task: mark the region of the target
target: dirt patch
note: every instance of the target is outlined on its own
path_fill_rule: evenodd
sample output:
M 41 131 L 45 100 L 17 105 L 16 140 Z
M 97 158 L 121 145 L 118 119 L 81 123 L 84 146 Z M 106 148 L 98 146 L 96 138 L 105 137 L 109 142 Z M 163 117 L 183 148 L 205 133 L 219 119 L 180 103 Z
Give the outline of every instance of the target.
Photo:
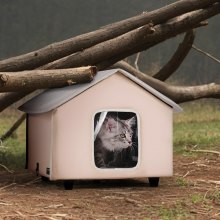
M 153 188 L 149 187 L 147 179 L 107 181 L 77 181 L 74 186 L 74 189 L 69 191 L 64 190 L 62 182 L 55 182 L 51 183 L 43 182 L 34 175 L 26 171 L 16 172 L 12 174 L 0 168 L 0 219 L 220 219 L 220 158 L 216 155 L 205 155 L 203 153 L 201 157 L 194 157 L 174 156 L 174 176 L 171 178 L 161 178 L 159 188 Z

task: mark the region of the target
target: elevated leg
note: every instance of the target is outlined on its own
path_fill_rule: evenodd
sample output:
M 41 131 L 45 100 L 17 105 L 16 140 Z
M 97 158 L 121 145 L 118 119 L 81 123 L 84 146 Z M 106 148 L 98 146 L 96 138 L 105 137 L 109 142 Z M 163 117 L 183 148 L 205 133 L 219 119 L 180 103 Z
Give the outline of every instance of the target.
M 150 177 L 149 179 L 148 177 L 150 187 L 158 187 L 159 183 L 159 177 Z

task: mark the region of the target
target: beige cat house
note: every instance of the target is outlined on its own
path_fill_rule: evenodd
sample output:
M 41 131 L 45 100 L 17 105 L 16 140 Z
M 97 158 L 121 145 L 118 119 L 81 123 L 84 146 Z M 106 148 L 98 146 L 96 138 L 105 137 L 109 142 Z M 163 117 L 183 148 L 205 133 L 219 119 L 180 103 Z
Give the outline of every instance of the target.
M 148 178 L 151 186 L 158 186 L 159 177 L 172 176 L 173 172 L 173 150 L 172 146 L 173 126 L 173 111 L 180 112 L 181 108 L 177 104 L 154 89 L 141 81 L 126 71 L 119 69 L 114 69 L 98 72 L 94 80 L 89 83 L 61 88 L 51 89 L 46 91 L 22 105 L 19 109 L 27 113 L 27 159 L 26 164 L 28 169 L 50 180 L 63 180 L 67 190 L 73 187 L 73 180 L 98 179 Z

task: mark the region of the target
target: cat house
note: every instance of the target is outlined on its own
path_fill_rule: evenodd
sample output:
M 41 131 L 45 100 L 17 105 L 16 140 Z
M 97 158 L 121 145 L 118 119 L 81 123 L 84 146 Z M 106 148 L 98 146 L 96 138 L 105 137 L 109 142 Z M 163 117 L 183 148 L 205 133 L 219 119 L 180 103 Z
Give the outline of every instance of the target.
M 124 70 L 118 69 L 114 69 L 98 72 L 93 82 L 60 88 L 50 89 L 30 100 L 18 109 L 27 113 L 27 158 L 26 165 L 28 169 L 50 180 L 63 180 L 66 188 L 72 188 L 73 184 L 72 180 L 96 179 L 148 178 L 151 186 L 157 186 L 159 181 L 159 177 L 172 176 L 173 172 L 173 149 L 172 145 L 173 129 L 173 112 L 181 112 L 181 107 L 165 96 Z

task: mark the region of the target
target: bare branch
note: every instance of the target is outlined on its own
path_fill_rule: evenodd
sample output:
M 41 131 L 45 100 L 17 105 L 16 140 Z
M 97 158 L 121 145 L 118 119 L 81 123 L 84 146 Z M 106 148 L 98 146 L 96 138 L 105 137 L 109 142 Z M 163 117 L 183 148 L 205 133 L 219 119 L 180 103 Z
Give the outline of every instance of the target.
M 123 61 L 121 61 L 112 66 L 115 68 L 121 68 L 131 73 L 146 83 L 154 88 L 174 101 L 178 103 L 181 103 L 199 99 L 204 98 L 215 98 L 220 99 L 220 85 L 214 83 L 196 86 L 176 86 L 170 85 L 159 80 L 149 76 L 137 70 L 133 67 L 127 63 Z
M 7 172 L 12 173 L 10 174 L 15 173 L 13 172 L 15 171 L 11 170 L 4 165 L 2 164 L 0 164 L 0 167 L 4 168 Z M 1 187 L 0 189 L 1 191 Z
M 172 75 L 179 67 L 185 58 L 188 54 L 191 48 L 195 38 L 195 32 L 192 30 L 191 30 L 187 32 L 182 43 L 181 43 L 172 57 L 168 62 L 168 63 L 163 66 L 160 70 L 159 72 L 152 76 L 155 78 L 164 81 Z
M 215 61 L 220 64 L 220 60 L 216 58 L 212 55 L 200 49 L 194 45 L 192 45 L 192 48 L 201 53 L 207 56 Z
M 138 52 L 136 56 L 134 64 L 136 69 L 139 70 L 138 62 L 140 57 L 140 52 Z
M 7 132 L 0 137 L 0 140 L 3 141 L 10 137 L 17 129 L 22 123 L 25 119 L 26 117 L 26 113 L 22 114 L 19 118 L 12 126 Z
M 24 70 L 33 69 L 63 57 L 85 49 L 95 45 L 101 42 L 103 42 L 121 35 L 125 33 L 152 22 L 156 25 L 156 24 L 163 23 L 170 19 L 185 13 L 196 10 L 208 7 L 216 2 L 219 2 L 219 0 L 182 0 L 166 6 L 148 13 L 144 13 L 140 15 L 124 20 L 117 22 L 99 29 L 99 30 L 90 32 L 82 35 L 77 36 L 67 40 L 51 44 L 41 49 L 31 52 L 27 54 L 7 59 L 7 60 L 0 61 L 0 71 L 20 71 Z
M 32 90 L 28 91 L 16 92 L 12 92 L 4 93 L 0 94 L 0 112 L 7 108 L 7 107 L 21 99 L 30 93 L 34 91 Z

